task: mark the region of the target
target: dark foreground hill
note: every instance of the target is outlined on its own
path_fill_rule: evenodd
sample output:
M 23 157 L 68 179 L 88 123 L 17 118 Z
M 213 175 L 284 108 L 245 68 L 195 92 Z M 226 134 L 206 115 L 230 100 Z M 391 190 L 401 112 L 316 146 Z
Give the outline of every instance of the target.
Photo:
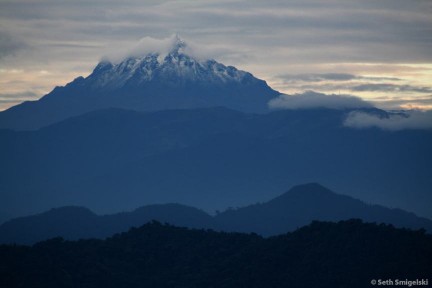
M 320 185 L 311 183 L 294 187 L 282 195 L 268 202 L 235 209 L 229 209 L 213 217 L 198 209 L 177 204 L 153 205 L 145 206 L 133 211 L 109 215 L 98 216 L 87 209 L 79 207 L 63 207 L 33 216 L 17 218 L 0 225 L 0 243 L 32 244 L 40 241 L 59 236 L 69 240 L 77 240 L 83 238 L 104 238 L 120 232 L 126 231 L 130 228 L 140 226 L 152 220 L 190 228 L 206 228 L 224 231 L 243 232 L 253 232 L 265 236 L 281 234 L 291 231 L 308 224 L 315 220 L 326 221 L 337 221 L 357 218 L 368 222 L 387 223 L 399 227 L 415 229 L 425 229 L 432 233 L 432 221 L 398 209 L 391 209 L 376 205 L 368 205 L 356 199 L 335 193 Z
M 272 199 L 287 188 L 300 183 L 317 182 L 367 202 L 402 208 L 432 219 L 430 205 L 432 198 L 432 132 L 423 130 L 387 131 L 376 129 L 354 129 L 342 126 L 347 111 L 323 109 L 280 111 L 262 115 L 248 114 L 222 108 L 209 108 L 192 110 L 175 110 L 147 113 L 116 109 L 97 111 L 35 131 L 19 132 L 0 129 L 0 216 L 5 215 L 0 221 L 65 205 L 83 206 L 103 214 L 134 209 L 138 203 L 180 203 L 213 212 L 230 206 L 239 207 Z
M 195 230 L 151 223 L 105 240 L 85 240 L 71 242 L 58 238 L 36 244 L 32 247 L 18 246 L 0 246 L 0 287 L 89 287 L 276 287 L 369 287 L 372 280 L 425 280 L 432 274 L 432 237 L 421 231 L 412 231 L 397 229 L 385 225 L 365 224 L 358 220 L 351 220 L 337 223 L 315 222 L 292 233 L 266 239 L 253 234 L 223 233 L 201 230 Z

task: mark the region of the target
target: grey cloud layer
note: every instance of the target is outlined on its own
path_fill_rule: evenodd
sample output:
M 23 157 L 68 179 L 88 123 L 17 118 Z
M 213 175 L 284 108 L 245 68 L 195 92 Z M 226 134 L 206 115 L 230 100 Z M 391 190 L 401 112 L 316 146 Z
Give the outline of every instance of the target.
M 354 93 L 357 92 L 382 92 L 389 93 L 393 95 L 398 94 L 399 96 L 412 93 L 421 94 L 432 94 L 432 87 L 403 84 L 396 84 L 405 82 L 404 79 L 393 77 L 376 77 L 357 75 L 346 73 L 312 73 L 310 74 L 290 74 L 280 75 L 274 78 L 280 81 L 285 85 L 289 85 L 292 89 L 294 87 L 303 90 L 326 91 L 350 91 Z
M 0 109 L 3 105 L 7 105 L 14 104 L 12 105 L 18 104 L 24 101 L 31 100 L 35 100 L 39 97 L 38 96 L 37 94 L 31 91 L 25 91 L 27 92 L 11 93 L 0 93 Z
M 411 98 L 391 97 L 378 97 L 374 101 L 374 103 L 383 104 L 394 109 L 397 109 L 398 107 L 407 106 L 407 107 L 412 106 L 415 108 L 416 105 L 423 106 L 427 106 L 432 107 L 432 95 L 425 95 L 427 96 Z
M 349 88 L 353 91 L 376 91 L 397 92 L 409 92 L 428 93 L 432 93 L 432 88 L 428 87 L 417 87 L 410 85 L 406 85 L 384 84 L 361 84 L 363 85 L 359 85 Z
M 15 38 L 8 33 L 4 32 L 0 30 L 0 59 L 7 56 L 11 55 L 15 55 L 19 51 L 28 47 L 24 42 Z
M 0 6 L 1 27 L 5 32 L 25 38 L 31 45 L 54 40 L 61 42 L 78 41 L 84 45 L 89 42 L 109 46 L 118 41 L 135 41 L 144 36 L 165 37 L 175 32 L 197 41 L 202 41 L 207 44 L 220 43 L 236 50 L 240 49 L 257 57 L 273 48 L 277 55 L 291 61 L 299 61 L 295 57 L 309 55 L 301 61 L 328 61 L 398 61 L 403 60 L 413 62 L 431 60 L 432 21 L 430 17 L 430 2 L 417 0 L 407 2 L 394 0 L 360 1 L 165 1 L 101 1 L 97 0 L 85 1 L 1 1 Z
M 299 81 L 310 82 L 320 82 L 328 80 L 335 81 L 342 81 L 359 80 L 382 81 L 398 81 L 402 79 L 391 77 L 368 77 L 345 73 L 312 73 L 310 74 L 290 74 L 280 75 L 276 77 L 287 83 Z
M 350 83 L 342 84 L 327 83 L 319 84 L 308 84 L 304 85 L 300 83 L 292 82 L 299 88 L 303 90 L 323 90 L 328 91 L 349 90 L 353 92 L 378 92 L 407 93 L 411 93 L 411 92 L 428 94 L 432 93 L 432 88 L 430 87 L 407 85 L 401 85 L 385 83 L 379 84 L 374 83 L 356 84 L 348 84 Z

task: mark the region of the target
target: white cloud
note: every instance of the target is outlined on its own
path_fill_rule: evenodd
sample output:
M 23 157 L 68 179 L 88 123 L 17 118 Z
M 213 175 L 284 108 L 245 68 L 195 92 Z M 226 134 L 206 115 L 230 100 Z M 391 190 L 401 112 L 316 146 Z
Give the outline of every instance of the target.
M 112 62 L 116 63 L 120 62 L 126 58 L 131 57 L 141 57 L 151 53 L 162 55 L 162 56 L 168 54 L 169 52 L 174 46 L 179 39 L 177 35 L 174 34 L 169 37 L 165 38 L 161 38 L 145 37 L 141 38 L 133 47 L 122 51 L 121 48 L 119 52 L 118 49 L 114 48 L 115 50 L 107 52 L 107 55 L 103 58 L 106 58 Z
M 432 129 L 432 111 L 409 110 L 411 111 L 407 111 L 398 113 L 389 113 L 388 117 L 384 117 L 373 114 L 363 112 L 359 111 L 354 111 L 350 113 L 344 122 L 344 126 L 361 129 L 364 128 L 375 127 L 387 130 L 391 130 L 418 129 Z
M 228 54 L 230 53 L 229 49 L 221 47 L 212 47 L 189 41 L 185 41 L 180 35 L 173 34 L 170 36 L 165 38 L 143 37 L 131 48 L 122 49 L 118 47 L 113 47 L 106 52 L 104 58 L 114 63 L 118 63 L 129 57 L 142 57 L 151 53 L 159 54 L 159 59 L 163 59 L 174 47 L 179 41 L 183 42 L 184 46 L 180 51 L 199 60 L 214 59 L 221 55 Z
M 308 91 L 301 94 L 289 95 L 283 94 L 277 98 L 270 101 L 268 106 L 273 109 L 296 109 L 319 108 L 341 109 L 352 108 L 359 108 L 372 107 L 372 105 L 358 97 L 353 96 L 349 95 L 337 95 L 333 94 L 329 95 L 315 92 L 311 91 Z

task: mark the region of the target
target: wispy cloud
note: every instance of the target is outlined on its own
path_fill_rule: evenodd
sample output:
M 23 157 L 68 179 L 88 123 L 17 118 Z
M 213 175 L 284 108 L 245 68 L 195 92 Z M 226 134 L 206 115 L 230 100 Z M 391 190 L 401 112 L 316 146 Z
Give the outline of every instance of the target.
M 25 92 L 11 93 L 0 93 L 0 101 L 4 100 L 19 99 L 34 98 L 38 96 L 38 94 L 32 91 L 23 91 Z
M 15 105 L 20 103 L 24 101 L 33 100 L 35 100 L 41 96 L 32 91 L 23 91 L 25 92 L 9 93 L 0 93 L 0 111 L 5 109 L 11 106 L 11 105 Z
M 415 109 L 420 110 L 432 110 L 432 95 L 425 95 L 427 96 L 417 97 L 419 96 L 413 97 L 378 97 L 374 99 L 374 103 L 379 107 L 386 107 L 387 109 L 394 110 L 402 109 L 411 110 Z
M 297 109 L 320 108 L 339 109 L 356 108 L 360 108 L 373 107 L 370 103 L 365 101 L 358 97 L 347 95 L 337 95 L 333 94 L 329 95 L 315 92 L 311 91 L 306 92 L 301 94 L 290 95 L 282 94 L 278 98 L 274 99 L 269 102 L 269 107 L 273 109 Z
M 342 82 L 345 81 L 358 80 L 381 81 L 400 81 L 400 78 L 392 77 L 371 77 L 351 74 L 345 73 L 313 73 L 309 74 L 292 74 L 278 75 L 276 78 L 280 79 L 287 82 L 298 82 L 296 81 L 311 82 L 334 81 Z
M 383 83 L 384 84 L 363 84 L 351 87 L 349 89 L 353 91 L 374 91 L 395 92 L 409 92 L 428 93 L 432 93 L 432 88 L 430 87 L 418 87 L 410 85 L 399 85 Z
M 23 49 L 28 48 L 28 46 L 25 42 L 14 37 L 8 33 L 6 32 L 0 31 L 0 59 L 1 59 L 7 56 L 14 55 L 19 51 Z
M 301 83 L 296 83 L 291 87 L 296 87 L 302 90 L 334 91 L 340 91 L 365 92 L 376 92 L 405 94 L 413 92 L 413 93 L 428 94 L 432 93 L 432 87 L 421 86 L 407 85 L 401 85 L 385 83 L 380 84 L 374 83 L 366 83 L 362 84 L 356 83 L 347 83 L 322 82 L 318 83 L 309 83 L 305 84 Z
M 32 91 L 23 91 L 25 92 L 9 93 L 0 93 L 0 111 L 6 109 L 12 105 L 15 105 L 25 101 L 34 100 L 36 100 L 41 96 L 36 93 Z

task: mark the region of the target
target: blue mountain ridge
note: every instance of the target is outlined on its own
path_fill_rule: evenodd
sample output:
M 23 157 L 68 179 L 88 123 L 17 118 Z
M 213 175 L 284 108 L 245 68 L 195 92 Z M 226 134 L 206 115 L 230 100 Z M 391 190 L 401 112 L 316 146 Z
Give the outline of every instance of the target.
M 208 212 L 231 206 L 237 207 L 260 201 L 267 201 L 285 189 L 299 183 L 316 182 L 367 202 L 402 208 L 432 219 L 430 208 L 432 181 L 432 132 L 428 130 L 387 131 L 376 129 L 352 129 L 344 126 L 344 120 L 352 110 L 308 109 L 269 111 L 267 102 L 280 94 L 263 81 L 244 71 L 210 60 L 199 60 L 185 53 L 185 43 L 179 39 L 166 55 L 152 53 L 138 57 L 128 57 L 119 62 L 101 61 L 88 77 L 79 77 L 64 87 L 58 87 L 37 101 L 23 103 L 0 113 L 0 129 L 0 144 L 0 221 L 46 209 L 67 205 L 86 206 L 100 214 L 121 210 L 131 210 L 138 203 L 152 204 L 176 202 L 200 208 Z M 387 112 L 372 107 L 361 111 L 388 118 Z
M 198 209 L 178 204 L 165 204 L 144 206 L 133 211 L 100 216 L 83 207 L 63 207 L 50 210 L 40 214 L 13 219 L 0 225 L 0 243 L 32 244 L 49 238 L 60 237 L 70 240 L 89 238 L 105 238 L 117 233 L 126 231 L 132 227 L 137 227 L 153 220 L 178 226 L 193 228 L 212 229 L 223 231 L 242 232 L 252 232 L 267 236 L 282 234 L 289 232 L 306 225 L 315 220 L 335 222 L 354 218 L 361 219 L 366 222 L 387 223 L 399 227 L 418 229 L 422 228 L 432 233 L 432 221 L 398 209 L 391 209 L 376 205 L 369 205 L 348 196 L 337 194 L 316 183 L 294 186 L 287 192 L 267 202 L 234 209 L 230 209 L 212 216 Z

